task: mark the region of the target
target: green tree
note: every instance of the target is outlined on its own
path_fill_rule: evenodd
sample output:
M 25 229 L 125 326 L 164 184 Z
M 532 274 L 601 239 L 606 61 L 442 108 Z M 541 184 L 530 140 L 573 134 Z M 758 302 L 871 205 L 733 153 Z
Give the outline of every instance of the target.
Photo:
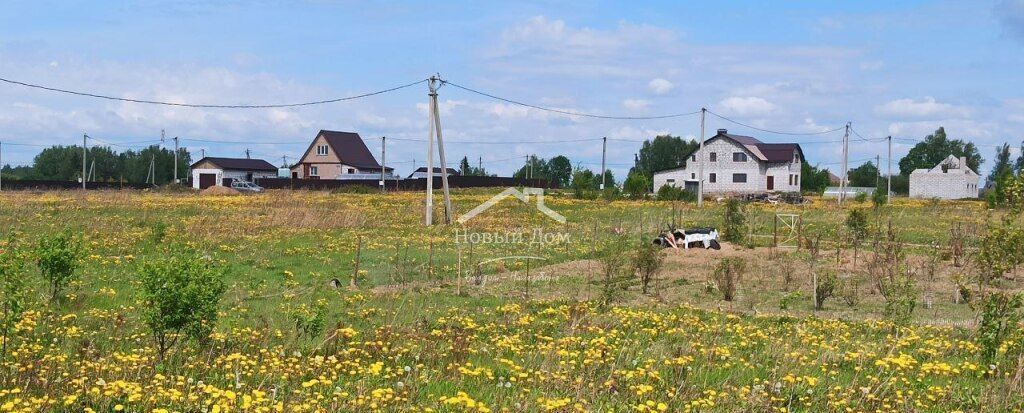
M 1005 143 L 996 149 L 995 162 L 987 179 L 987 183 L 990 185 L 996 185 L 1007 176 L 1014 174 L 1014 166 L 1011 159 L 1011 153 L 1009 143 Z
M 459 164 L 459 170 L 461 175 L 466 176 L 471 176 L 473 171 L 472 170 L 473 168 L 469 165 L 468 157 L 464 156 Z
M 723 217 L 723 240 L 734 243 L 738 243 L 742 241 L 744 235 L 746 223 L 746 215 L 743 209 L 743 202 L 736 199 L 731 198 L 726 201 L 726 206 Z
M 1024 174 L 1024 141 L 1021 142 L 1020 150 L 1019 154 L 1015 162 L 1014 168 L 1017 174 L 1020 175 Z
M 679 137 L 667 135 L 660 135 L 651 140 L 644 141 L 635 160 L 635 164 L 630 172 L 638 171 L 644 175 L 650 182 L 653 178 L 653 172 L 686 165 L 687 157 L 698 148 L 699 144 L 694 140 L 687 141 Z
M 191 251 L 184 250 L 172 252 L 143 263 L 141 267 L 142 297 L 144 305 L 141 307 L 143 320 L 152 333 L 157 351 L 158 362 L 163 362 L 168 350 L 174 347 L 182 336 L 201 341 L 209 337 L 217 321 L 219 301 L 227 288 L 223 280 L 225 270 L 218 266 L 211 260 Z
M 526 164 L 513 174 L 513 177 L 518 178 L 526 178 L 550 180 L 550 171 L 548 165 L 548 161 L 535 155 L 532 155 L 527 158 Z
M 595 187 L 595 176 L 593 172 L 588 169 L 577 169 L 573 174 L 571 184 L 575 197 L 579 199 L 588 198 L 588 192 L 593 190 Z
M 564 188 L 568 187 L 572 178 L 572 165 L 570 161 L 566 156 L 559 155 L 548 160 L 547 165 L 549 180 L 560 188 Z
M 631 172 L 627 177 L 623 185 L 623 190 L 631 199 L 642 199 L 648 194 L 651 184 L 647 177 L 642 172 Z
M 879 170 L 872 162 L 868 161 L 860 166 L 849 171 L 848 179 L 849 181 L 849 185 L 855 187 L 875 187 L 877 182 L 880 180 L 879 175 Z
M 2 343 L 0 351 L 0 359 L 5 358 L 8 345 L 15 327 L 27 306 L 28 292 L 25 268 L 26 255 L 17 244 L 13 236 L 0 244 L 0 289 L 3 293 L 0 297 L 0 306 L 3 310 L 0 314 L 0 339 Z
M 42 238 L 37 246 L 36 255 L 36 262 L 44 278 L 47 282 L 51 301 L 59 298 L 64 288 L 74 279 L 82 257 L 83 247 L 80 239 L 72 235 L 70 231 L 66 230 L 52 236 Z
M 829 170 L 822 168 L 820 169 L 804 161 L 801 165 L 801 171 L 800 184 L 802 192 L 822 193 L 830 184 Z
M 974 144 L 957 139 L 949 140 L 943 127 L 939 127 L 933 134 L 927 136 L 924 141 L 917 143 L 904 158 L 899 161 L 900 174 L 908 177 L 913 170 L 921 168 L 927 169 L 932 168 L 951 154 L 957 157 L 966 157 L 968 165 L 971 169 L 977 171 L 983 160 Z

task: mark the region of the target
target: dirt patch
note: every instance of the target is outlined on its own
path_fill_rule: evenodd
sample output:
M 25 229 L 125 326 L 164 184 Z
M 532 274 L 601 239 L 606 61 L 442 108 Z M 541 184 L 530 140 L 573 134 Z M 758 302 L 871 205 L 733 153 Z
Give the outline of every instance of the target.
M 221 186 L 212 186 L 208 188 L 201 191 L 200 194 L 206 196 L 223 196 L 238 195 L 242 194 L 239 191 L 232 188 Z

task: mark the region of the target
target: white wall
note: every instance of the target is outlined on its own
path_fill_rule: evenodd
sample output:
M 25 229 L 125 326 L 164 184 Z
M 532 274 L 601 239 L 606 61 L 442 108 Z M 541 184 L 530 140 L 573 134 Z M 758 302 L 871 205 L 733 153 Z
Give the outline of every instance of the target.
M 768 174 L 774 176 L 774 191 L 799 191 L 800 162 L 772 163 L 761 162 L 743 146 L 729 139 L 717 138 L 706 143 L 703 150 L 695 152 L 697 161 L 689 157 L 686 168 L 655 173 L 653 179 L 653 187 L 655 191 L 663 185 L 670 184 L 682 188 L 685 180 L 696 180 L 699 176 L 699 159 L 704 158 L 704 193 L 746 193 L 766 191 Z M 733 162 L 733 152 L 742 152 L 747 154 L 747 162 Z M 747 183 L 733 183 L 733 175 L 737 173 L 746 173 Z M 716 161 L 710 162 L 710 155 L 713 151 L 716 155 Z M 789 185 L 789 178 L 791 174 L 796 176 L 793 184 Z M 715 174 L 716 182 L 711 182 L 711 174 Z M 675 180 L 671 184 L 668 180 Z
M 928 198 L 951 199 L 977 198 L 979 194 L 978 183 L 980 177 L 972 173 L 968 174 L 958 169 L 950 169 L 950 173 L 936 172 L 930 172 L 922 169 L 911 172 L 909 186 L 909 196 L 913 198 Z
M 220 186 L 222 182 L 222 176 L 223 172 L 221 169 L 203 168 L 192 169 L 192 185 L 194 189 L 199 189 L 200 185 L 200 174 L 215 174 L 216 178 L 215 185 Z

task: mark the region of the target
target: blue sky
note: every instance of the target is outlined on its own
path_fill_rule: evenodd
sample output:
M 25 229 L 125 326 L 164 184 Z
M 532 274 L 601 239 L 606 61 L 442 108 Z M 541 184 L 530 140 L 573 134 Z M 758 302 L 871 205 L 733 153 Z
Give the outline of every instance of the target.
M 686 112 L 704 107 L 733 119 L 765 129 L 813 133 L 850 122 L 863 137 L 921 138 L 942 125 L 951 136 L 977 142 L 987 161 L 1002 141 L 1019 148 L 1024 122 L 1024 0 L 990 2 L 642 2 L 250 2 L 109 2 L 8 2 L 0 19 L 0 78 L 126 97 L 196 103 L 251 104 L 303 101 L 345 96 L 415 81 L 436 73 L 454 82 L 518 100 L 572 111 L 639 116 Z M 111 143 L 157 139 L 162 128 L 194 150 L 218 156 L 243 156 L 245 148 L 278 164 L 282 155 L 297 157 L 319 129 L 354 130 L 365 138 L 392 137 L 388 157 L 402 173 L 425 161 L 425 143 L 397 140 L 426 138 L 425 85 L 377 97 L 309 108 L 249 110 L 171 108 L 88 99 L 0 84 L 0 131 L 4 163 L 29 163 L 39 147 L 5 144 L 73 144 L 85 133 Z M 601 142 L 493 145 L 466 142 L 555 141 L 606 137 L 624 139 L 609 142 L 609 163 L 621 178 L 643 139 L 666 133 L 694 138 L 700 133 L 697 116 L 659 120 L 605 120 L 562 116 L 514 106 L 445 86 L 439 91 L 449 160 L 483 157 L 486 168 L 506 175 L 518 167 L 524 154 L 564 155 L 588 168 L 600 168 Z M 772 142 L 802 142 L 809 161 L 838 169 L 840 145 L 820 142 L 841 139 L 841 134 L 797 137 L 758 132 L 709 116 L 707 130 L 724 128 Z M 885 143 L 853 141 L 852 162 L 885 155 Z M 903 140 L 894 147 L 897 161 L 912 145 Z M 188 138 L 238 142 L 227 144 L 188 142 Z

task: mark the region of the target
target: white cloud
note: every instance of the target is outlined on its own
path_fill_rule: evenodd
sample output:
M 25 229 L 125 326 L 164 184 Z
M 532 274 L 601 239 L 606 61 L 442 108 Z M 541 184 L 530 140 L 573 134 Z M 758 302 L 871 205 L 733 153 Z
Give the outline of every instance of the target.
M 646 100 L 640 99 L 634 99 L 626 99 L 622 102 L 622 106 L 627 110 L 631 112 L 637 112 L 645 110 L 650 104 L 650 102 Z
M 744 116 L 764 116 L 770 114 L 776 110 L 776 106 L 764 99 L 759 97 L 729 97 L 719 102 L 717 106 L 720 111 L 727 115 Z
M 653 94 L 659 95 L 663 95 L 668 93 L 672 91 L 675 87 L 673 83 L 663 78 L 655 78 L 648 83 L 648 87 Z
M 935 98 L 928 96 L 918 100 L 909 98 L 893 100 L 886 103 L 875 108 L 875 112 L 879 115 L 893 119 L 927 119 L 938 120 L 956 118 L 965 118 L 971 115 L 970 109 L 966 107 L 945 103 L 938 102 Z

